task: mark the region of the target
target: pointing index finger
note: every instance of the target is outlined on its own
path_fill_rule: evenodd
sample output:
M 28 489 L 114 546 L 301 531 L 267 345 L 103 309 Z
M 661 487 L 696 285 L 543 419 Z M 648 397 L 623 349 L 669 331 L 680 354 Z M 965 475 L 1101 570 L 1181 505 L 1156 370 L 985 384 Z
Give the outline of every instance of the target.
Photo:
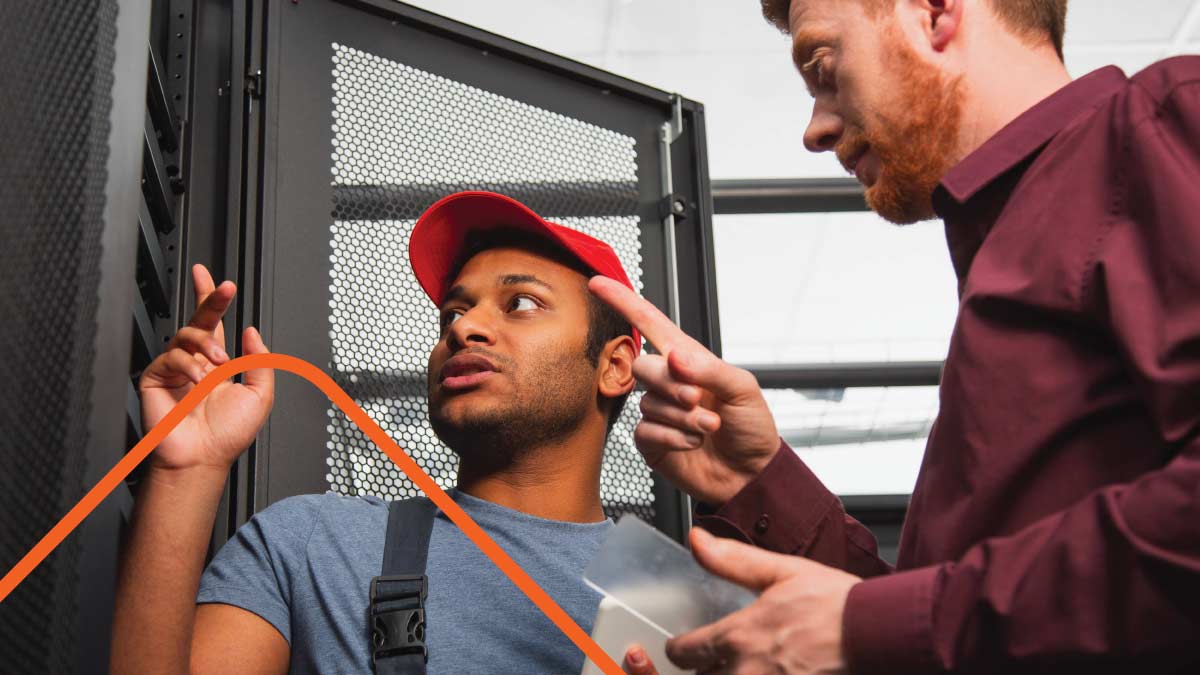
M 195 304 L 198 306 L 202 305 L 204 301 L 215 289 L 215 283 L 208 269 L 203 264 L 196 264 L 192 267 L 195 298 Z
M 698 344 L 678 327 L 654 305 L 638 295 L 625 285 L 603 276 L 594 276 L 589 281 L 589 290 L 600 299 L 619 313 L 665 356 L 674 350 L 687 345 Z

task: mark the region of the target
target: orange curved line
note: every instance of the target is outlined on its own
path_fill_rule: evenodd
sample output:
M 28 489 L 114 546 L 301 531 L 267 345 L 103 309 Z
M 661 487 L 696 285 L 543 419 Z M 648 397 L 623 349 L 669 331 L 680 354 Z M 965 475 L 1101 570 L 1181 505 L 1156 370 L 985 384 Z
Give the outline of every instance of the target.
M 93 487 L 0 581 L 0 603 L 4 600 L 129 474 L 218 384 L 250 369 L 269 368 L 291 372 L 314 384 L 396 463 L 399 467 L 535 605 L 607 675 L 622 675 L 623 671 L 523 569 L 456 503 L 324 372 L 306 361 L 289 355 L 272 353 L 241 356 L 217 367 L 202 380 Z

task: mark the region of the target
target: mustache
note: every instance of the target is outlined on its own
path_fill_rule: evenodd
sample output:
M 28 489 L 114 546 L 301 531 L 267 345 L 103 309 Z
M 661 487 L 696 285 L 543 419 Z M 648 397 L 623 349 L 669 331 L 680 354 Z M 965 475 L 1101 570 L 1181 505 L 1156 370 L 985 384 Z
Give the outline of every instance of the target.
M 473 347 L 465 349 L 452 353 L 450 357 L 468 355 L 477 355 L 488 359 L 494 363 L 501 366 L 508 366 L 513 364 L 514 362 L 511 358 L 497 353 L 481 347 Z
M 482 347 L 471 347 L 452 353 L 447 357 L 447 361 L 453 357 L 467 355 L 477 355 L 487 359 L 497 366 L 502 370 L 508 371 L 514 366 L 515 362 L 512 358 L 505 356 Z M 427 368 L 427 380 L 430 385 L 437 381 L 438 373 L 445 364 L 445 362 L 435 370 L 431 361 Z
M 866 135 L 860 132 L 846 132 L 834 148 L 834 152 L 839 162 L 848 173 L 854 173 L 854 163 L 871 145 L 867 140 Z

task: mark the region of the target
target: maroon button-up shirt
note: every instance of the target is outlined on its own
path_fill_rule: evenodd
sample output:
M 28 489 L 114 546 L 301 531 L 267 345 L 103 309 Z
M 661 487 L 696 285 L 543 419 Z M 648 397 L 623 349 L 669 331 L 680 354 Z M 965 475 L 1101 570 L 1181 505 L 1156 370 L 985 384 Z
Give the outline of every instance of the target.
M 1180 57 L 1156 64 L 1130 79 L 1111 66 L 1071 83 L 1020 116 L 949 172 L 935 194 L 935 208 L 943 219 L 962 300 L 940 386 L 940 407 L 909 508 L 895 571 L 877 557 L 874 539 L 786 446 L 756 481 L 716 512 L 698 516 L 697 522 L 719 534 L 734 536 L 775 551 L 806 556 L 869 578 L 852 590 L 846 606 L 844 643 L 852 673 L 966 672 L 1200 672 L 1200 57 Z

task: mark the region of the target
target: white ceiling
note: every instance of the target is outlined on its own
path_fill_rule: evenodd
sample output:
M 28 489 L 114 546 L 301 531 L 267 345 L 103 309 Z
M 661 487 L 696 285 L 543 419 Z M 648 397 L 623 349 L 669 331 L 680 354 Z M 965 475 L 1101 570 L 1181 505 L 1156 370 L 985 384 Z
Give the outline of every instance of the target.
M 804 152 L 800 138 L 812 103 L 790 64 L 787 39 L 761 18 L 757 0 L 412 0 L 409 4 L 698 100 L 706 105 L 711 176 L 717 178 L 840 176 L 845 174 L 833 158 Z M 1155 60 L 1177 53 L 1200 52 L 1200 0 L 1076 0 L 1070 6 L 1066 49 L 1068 68 L 1077 76 L 1113 62 L 1133 73 Z

